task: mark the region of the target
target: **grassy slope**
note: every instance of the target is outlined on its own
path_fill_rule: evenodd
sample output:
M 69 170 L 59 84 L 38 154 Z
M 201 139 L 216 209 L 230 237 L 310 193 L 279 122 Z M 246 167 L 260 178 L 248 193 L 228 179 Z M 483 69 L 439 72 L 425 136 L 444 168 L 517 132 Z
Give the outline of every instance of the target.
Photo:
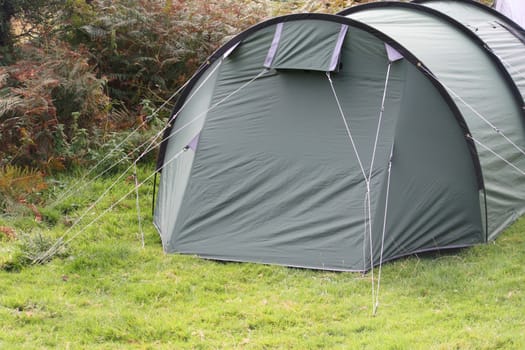
M 142 250 L 138 234 L 134 197 L 130 198 L 72 242 L 69 257 L 55 260 L 48 265 L 27 267 L 18 272 L 0 271 L 0 349 L 80 348 L 101 349 L 129 348 L 134 349 L 223 349 L 313 349 L 317 348 L 410 349 L 520 349 L 525 348 L 525 289 L 525 218 L 515 224 L 494 243 L 465 250 L 455 254 L 421 258 L 412 257 L 385 264 L 381 287 L 381 304 L 377 317 L 371 317 L 371 292 L 370 275 L 320 272 L 262 265 L 212 262 L 188 256 L 164 255 L 157 235 L 151 224 L 151 215 L 146 213 L 146 248 Z M 133 187 L 130 182 L 123 181 L 97 209 L 99 213 L 112 201 Z M 74 200 L 84 204 L 97 197 L 93 187 Z M 151 187 L 142 187 L 143 211 L 148 212 Z M 0 242 L 0 254 L 8 254 L 13 242 Z M 108 186 L 110 179 L 95 184 L 99 191 Z M 65 231 L 60 223 L 50 234 L 59 235 Z M 15 224 L 13 220 L 1 219 L 0 225 Z

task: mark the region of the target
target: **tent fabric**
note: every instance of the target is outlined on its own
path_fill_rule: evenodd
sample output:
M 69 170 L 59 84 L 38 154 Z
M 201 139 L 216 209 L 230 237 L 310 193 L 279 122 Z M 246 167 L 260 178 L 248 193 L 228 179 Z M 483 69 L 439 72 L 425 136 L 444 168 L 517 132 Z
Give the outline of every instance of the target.
M 499 59 L 519 89 L 522 98 L 525 98 L 525 73 L 525 60 L 523 60 L 525 53 L 525 31 L 518 27 L 508 20 L 489 8 L 470 1 L 430 0 L 421 0 L 415 2 L 441 12 L 460 22 L 466 28 L 479 37 L 484 43 Z M 525 15 L 525 8 L 523 12 Z
M 159 153 L 158 168 L 162 173 L 153 217 L 166 252 L 192 254 L 216 260 L 243 261 L 339 271 L 365 271 L 384 261 L 419 252 L 476 245 L 496 237 L 509 223 L 525 211 L 524 181 L 487 151 L 475 146 L 474 137 L 525 169 L 525 163 L 476 116 L 472 109 L 486 115 L 520 146 L 525 146 L 525 134 L 517 84 L 471 37 L 442 19 L 423 11 L 386 5 L 381 9 L 364 8 L 347 17 L 321 14 L 293 15 L 268 20 L 241 33 L 212 55 L 189 83 L 176 106 Z M 469 110 L 451 90 L 472 104 Z
M 346 15 L 366 23 L 394 38 L 410 49 L 449 90 L 468 125 L 473 137 L 481 141 L 504 158 L 513 160 L 518 168 L 525 169 L 525 158 L 480 117 L 486 118 L 490 124 L 495 126 L 522 149 L 525 149 L 525 117 L 523 113 L 523 98 L 511 79 L 503 79 L 508 73 L 495 57 L 481 45 L 477 44 L 456 22 L 451 22 L 446 15 L 419 5 L 400 3 L 382 2 L 355 7 L 346 11 Z M 525 212 L 525 179 L 522 174 L 507 166 L 491 152 L 479 146 L 477 151 L 483 171 L 486 196 L 488 231 L 489 238 L 493 239 L 505 228 Z M 465 13 L 466 1 L 429 1 L 422 4 L 440 4 L 449 12 L 453 12 L 455 7 L 462 6 Z M 523 51 L 524 43 L 515 40 L 513 52 Z M 428 45 L 429 37 L 433 38 L 432 45 Z
M 525 29 L 525 3 L 521 0 L 495 0 L 495 9 L 511 19 Z
M 160 181 L 155 213 L 165 219 L 155 220 L 154 223 L 160 233 L 164 248 L 171 235 L 170 231 L 177 219 L 177 215 L 172 215 L 179 210 L 190 174 L 195 152 L 193 148 L 198 145 L 186 149 L 199 134 L 205 120 L 204 115 L 210 104 L 210 98 L 219 68 L 219 62 L 215 62 L 203 75 L 200 83 L 207 82 L 192 95 L 188 90 L 188 97 L 193 97 L 184 100 L 183 107 L 175 116 L 177 125 L 188 125 L 176 134 L 165 134 L 163 138 L 163 148 L 166 164 L 162 164 L 162 177 L 176 179 L 177 181 L 172 183 L 165 181 Z

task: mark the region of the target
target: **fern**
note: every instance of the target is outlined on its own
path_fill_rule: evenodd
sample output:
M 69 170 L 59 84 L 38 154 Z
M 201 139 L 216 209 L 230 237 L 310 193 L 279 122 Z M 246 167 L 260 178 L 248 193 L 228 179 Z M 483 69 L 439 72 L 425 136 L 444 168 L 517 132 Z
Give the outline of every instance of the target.
M 78 145 L 78 137 L 72 142 L 79 127 L 90 133 L 97 128 L 108 109 L 109 100 L 105 92 L 106 80 L 97 78 L 85 56 L 87 52 L 80 50 L 74 51 L 64 44 L 59 45 L 49 45 L 45 50 L 28 45 L 21 48 L 25 58 L 14 65 L 2 68 L 4 74 L 9 76 L 4 81 L 13 87 L 5 87 L 0 94 L 0 140 L 0 154 L 4 160 L 8 158 L 14 164 L 45 169 L 49 171 L 64 169 L 68 163 L 78 163 L 85 152 L 78 153 L 72 149 L 73 144 Z
M 109 34 L 108 31 L 100 27 L 92 25 L 86 25 L 81 27 L 81 28 L 85 33 L 89 35 L 92 40 L 102 39 L 103 38 Z
M 5 116 L 13 115 L 16 111 L 23 103 L 23 101 L 21 97 L 10 93 L 6 96 L 4 96 L 0 97 L 0 119 L 3 119 L 7 117 Z

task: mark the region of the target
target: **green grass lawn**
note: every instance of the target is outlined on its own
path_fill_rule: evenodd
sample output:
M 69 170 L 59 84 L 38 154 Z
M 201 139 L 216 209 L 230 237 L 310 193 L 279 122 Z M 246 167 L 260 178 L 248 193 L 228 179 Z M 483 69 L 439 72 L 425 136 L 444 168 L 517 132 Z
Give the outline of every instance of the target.
M 151 223 L 151 185 L 140 189 L 145 233 L 145 249 L 141 245 L 134 196 L 122 202 L 99 221 L 80 234 L 67 246 L 67 254 L 45 265 L 26 265 L 10 271 L 5 270 L 16 253 L 17 241 L 0 239 L 0 296 L 0 349 L 416 349 L 525 349 L 525 219 L 518 221 L 493 243 L 447 254 L 402 259 L 386 264 L 383 269 L 379 311 L 372 317 L 371 275 L 324 272 L 244 263 L 220 263 L 187 256 L 164 254 L 157 234 Z M 58 237 L 67 231 L 67 225 L 82 213 L 81 209 L 70 213 L 70 208 L 85 208 L 112 182 L 113 178 L 99 181 L 54 208 L 43 209 L 45 221 L 37 225 L 31 217 L 0 217 L 0 226 L 14 227 L 19 232 L 40 229 L 47 236 Z M 126 178 L 83 221 L 88 223 L 134 185 Z M 67 236 L 74 235 L 79 231 L 72 229 Z

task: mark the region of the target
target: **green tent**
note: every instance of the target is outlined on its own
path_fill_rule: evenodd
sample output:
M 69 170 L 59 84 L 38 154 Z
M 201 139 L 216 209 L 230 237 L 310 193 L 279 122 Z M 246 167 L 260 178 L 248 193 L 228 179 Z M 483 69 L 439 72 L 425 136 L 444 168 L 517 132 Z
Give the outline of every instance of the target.
M 512 48 L 507 44 L 502 51 L 515 65 L 523 64 L 523 33 L 514 31 L 512 23 L 486 9 L 475 7 L 479 14 L 458 5 L 472 6 L 463 1 L 437 1 L 426 4 L 381 3 L 353 8 L 343 15 L 303 14 L 274 18 L 255 26 L 235 37 L 211 56 L 183 90 L 163 138 L 157 168 L 161 175 L 154 217 L 165 251 L 196 255 L 217 260 L 246 261 L 328 270 L 365 271 L 384 261 L 419 252 L 462 247 L 488 242 L 525 211 L 525 133 L 521 74 L 513 76 L 468 25 L 471 15 L 475 20 L 504 22 L 503 28 L 513 35 Z M 460 8 L 456 20 L 446 11 L 456 12 L 454 4 Z

